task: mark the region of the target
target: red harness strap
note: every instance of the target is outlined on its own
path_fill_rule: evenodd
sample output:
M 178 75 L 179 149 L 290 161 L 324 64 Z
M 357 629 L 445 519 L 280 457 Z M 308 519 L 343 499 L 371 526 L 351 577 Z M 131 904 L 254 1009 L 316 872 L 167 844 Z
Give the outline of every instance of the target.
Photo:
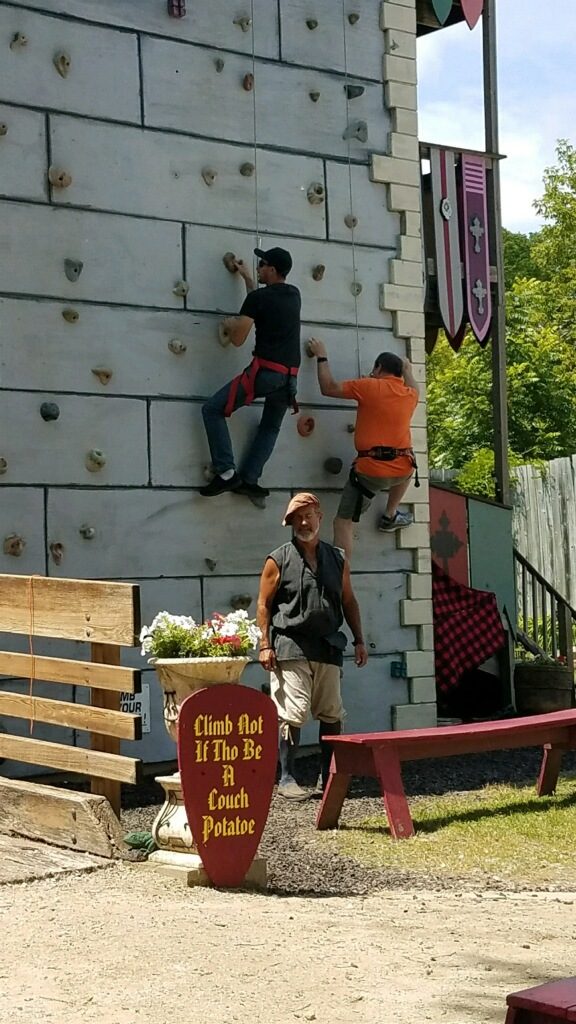
M 298 367 L 291 367 L 258 357 L 254 357 L 249 367 L 232 380 L 228 399 L 224 411 L 225 417 L 230 417 L 235 407 L 239 386 L 241 385 L 245 392 L 244 406 L 252 404 L 255 398 L 255 380 L 259 369 L 266 369 L 296 377 L 298 373 Z M 299 408 L 294 396 L 291 401 L 293 415 L 298 412 Z

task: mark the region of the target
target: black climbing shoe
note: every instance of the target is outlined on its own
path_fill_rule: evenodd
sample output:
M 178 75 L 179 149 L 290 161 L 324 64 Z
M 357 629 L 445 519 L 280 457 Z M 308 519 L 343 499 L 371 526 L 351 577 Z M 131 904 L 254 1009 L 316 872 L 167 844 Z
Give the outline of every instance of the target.
M 241 482 L 238 474 L 235 473 L 230 479 L 224 480 L 221 476 L 217 475 L 211 480 L 209 484 L 199 489 L 200 495 L 207 497 L 216 496 L 225 492 L 235 490 L 237 485 Z
M 245 495 L 251 498 L 265 498 L 269 496 L 270 492 L 268 489 L 261 487 L 257 484 L 251 484 L 241 479 L 237 479 L 237 482 L 233 489 L 235 493 Z

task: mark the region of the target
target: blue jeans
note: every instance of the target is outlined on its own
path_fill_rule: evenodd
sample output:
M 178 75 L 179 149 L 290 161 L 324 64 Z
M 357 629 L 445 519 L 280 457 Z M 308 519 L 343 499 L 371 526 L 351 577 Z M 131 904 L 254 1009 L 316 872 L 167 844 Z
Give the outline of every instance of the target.
M 255 384 L 255 398 L 265 397 L 263 412 L 257 431 L 239 470 L 241 476 L 248 484 L 256 484 L 261 476 L 263 468 L 273 451 L 282 422 L 290 403 L 290 376 L 262 368 L 257 374 Z M 214 469 L 217 474 L 236 467 L 229 433 L 224 412 L 232 383 L 229 382 L 203 404 L 202 413 Z M 233 411 L 244 405 L 246 394 L 240 383 Z

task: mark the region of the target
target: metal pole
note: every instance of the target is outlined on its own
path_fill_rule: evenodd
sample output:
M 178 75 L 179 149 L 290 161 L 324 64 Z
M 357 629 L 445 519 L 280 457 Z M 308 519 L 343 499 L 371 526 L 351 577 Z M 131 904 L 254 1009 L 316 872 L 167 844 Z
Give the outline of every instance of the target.
M 493 316 L 492 337 L 492 386 L 496 495 L 497 500 L 504 504 L 510 504 L 510 490 L 508 452 L 508 432 L 506 358 L 505 292 L 501 208 L 501 192 L 499 159 L 494 159 L 488 178 L 488 205 L 492 251 L 497 273 L 496 300 Z M 485 137 L 486 151 L 492 153 L 499 154 L 498 86 L 497 57 L 496 0 L 485 0 L 483 19 L 483 42 Z

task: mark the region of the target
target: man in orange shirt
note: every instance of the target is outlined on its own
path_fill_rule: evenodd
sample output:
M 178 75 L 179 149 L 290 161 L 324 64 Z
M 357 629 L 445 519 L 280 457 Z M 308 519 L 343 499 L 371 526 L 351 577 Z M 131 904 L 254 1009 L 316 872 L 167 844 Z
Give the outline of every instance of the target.
M 355 434 L 355 444 L 358 454 L 343 492 L 334 523 L 334 545 L 344 548 L 349 560 L 352 548 L 353 525 L 367 509 L 376 493 L 384 491 L 388 492 L 387 510 L 379 521 L 378 529 L 383 532 L 392 532 L 412 524 L 412 516 L 397 509 L 407 490 L 416 465 L 412 445 L 410 425 L 420 395 L 409 361 L 389 352 L 378 355 L 369 377 L 339 382 L 334 380 L 329 365 L 326 347 L 320 339 L 311 338 L 308 344 L 308 352 L 317 358 L 318 379 L 321 392 L 328 397 L 356 400 L 358 406 Z

